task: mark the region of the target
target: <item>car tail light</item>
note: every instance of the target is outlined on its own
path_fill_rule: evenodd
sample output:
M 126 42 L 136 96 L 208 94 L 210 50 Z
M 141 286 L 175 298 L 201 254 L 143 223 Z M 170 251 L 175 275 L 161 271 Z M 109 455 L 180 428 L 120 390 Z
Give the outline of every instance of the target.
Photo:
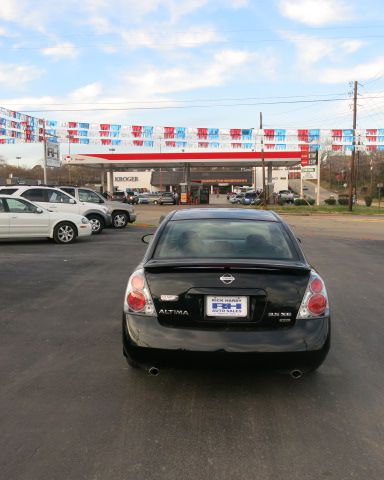
M 310 279 L 301 304 L 297 317 L 297 319 L 307 319 L 326 316 L 329 315 L 329 307 L 328 298 L 324 282 L 320 276 L 315 271 L 311 271 Z
M 124 309 L 125 313 L 137 313 L 149 315 L 155 314 L 155 310 L 152 299 L 145 277 L 143 269 L 139 269 L 132 274 L 128 282 L 124 302 Z
M 142 311 L 145 307 L 147 303 L 145 295 L 143 293 L 135 291 L 133 291 L 128 294 L 127 299 L 128 306 L 133 310 L 136 311 Z

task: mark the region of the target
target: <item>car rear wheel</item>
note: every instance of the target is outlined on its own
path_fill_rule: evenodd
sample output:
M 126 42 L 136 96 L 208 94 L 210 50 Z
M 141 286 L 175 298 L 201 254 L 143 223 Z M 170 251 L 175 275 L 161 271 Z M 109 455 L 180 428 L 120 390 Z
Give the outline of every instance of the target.
M 93 234 L 97 234 L 101 233 L 104 227 L 104 222 L 102 218 L 99 215 L 95 214 L 91 214 L 87 216 L 87 217 L 91 225 Z
M 122 228 L 126 227 L 127 224 L 129 219 L 127 214 L 124 212 L 115 212 L 113 215 L 113 224 L 114 228 Z
M 131 368 L 135 368 L 136 369 L 140 368 L 140 364 L 129 354 L 125 353 L 125 356 L 124 354 L 127 363 Z
M 77 232 L 76 228 L 72 223 L 68 222 L 64 222 L 57 224 L 54 230 L 53 237 L 54 241 L 59 244 L 68 244 L 74 242 L 77 236 Z

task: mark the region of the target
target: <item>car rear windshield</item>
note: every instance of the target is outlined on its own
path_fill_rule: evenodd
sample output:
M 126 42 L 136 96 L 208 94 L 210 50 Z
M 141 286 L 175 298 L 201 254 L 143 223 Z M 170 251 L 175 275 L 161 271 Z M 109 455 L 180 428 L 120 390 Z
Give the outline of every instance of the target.
M 254 259 L 299 260 L 293 244 L 283 225 L 277 222 L 221 219 L 201 219 L 199 220 L 186 220 L 170 221 L 166 226 L 160 238 L 152 258 L 227 258 L 238 259 L 243 258 Z

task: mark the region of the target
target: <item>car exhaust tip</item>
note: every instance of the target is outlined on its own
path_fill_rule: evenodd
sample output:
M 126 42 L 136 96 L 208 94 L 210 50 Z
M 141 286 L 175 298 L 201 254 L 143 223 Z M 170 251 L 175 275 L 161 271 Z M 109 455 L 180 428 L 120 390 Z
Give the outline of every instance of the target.
M 153 366 L 150 366 L 148 370 L 148 374 L 152 376 L 158 376 L 160 372 L 160 371 L 157 367 Z
M 290 376 L 294 379 L 298 379 L 302 377 L 303 376 L 303 372 L 302 371 L 298 369 L 293 369 L 295 370 L 290 371 Z

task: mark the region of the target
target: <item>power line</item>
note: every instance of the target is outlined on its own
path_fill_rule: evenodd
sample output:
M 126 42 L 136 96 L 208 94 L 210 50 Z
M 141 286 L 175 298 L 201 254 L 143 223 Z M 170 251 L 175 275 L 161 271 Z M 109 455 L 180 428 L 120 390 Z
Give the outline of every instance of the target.
M 230 101 L 258 100 L 277 99 L 303 98 L 336 96 L 343 95 L 344 92 L 339 93 L 319 94 L 298 95 L 280 96 L 254 97 L 221 98 L 211 99 L 202 99 L 166 100 L 158 100 L 122 101 L 116 102 L 112 101 L 108 102 L 77 102 L 55 103 L 39 103 L 38 106 L 47 106 L 90 105 L 100 105 L 143 104 L 173 103 L 207 102 Z M 26 104 L 24 103 L 11 103 L 3 102 L 2 105 L 8 105 L 21 106 Z M 28 105 L 32 106 L 35 104 L 30 104 Z
M 313 27 L 309 28 L 301 27 L 301 31 L 305 31 L 305 33 L 310 33 L 318 31 L 337 30 L 348 30 L 383 29 L 384 25 L 380 24 L 381 25 L 357 25 L 330 27 Z M 107 32 L 99 33 L 101 32 L 85 33 L 66 33 L 65 38 L 76 37 L 91 37 L 114 36 L 118 35 L 119 32 L 113 31 L 115 32 Z M 256 32 L 256 33 L 263 32 L 270 32 L 271 28 L 245 28 L 243 29 L 220 29 L 219 33 L 233 33 Z M 156 32 L 152 30 L 149 34 L 156 36 L 164 36 L 164 32 L 170 34 L 185 33 L 185 30 L 176 30 L 166 29 L 160 25 L 161 31 Z M 52 39 L 52 34 L 37 33 L 33 35 L 23 35 L 23 38 L 34 38 L 39 37 Z M 217 30 L 213 28 L 204 28 L 204 32 L 212 32 L 217 33 Z M 14 35 L 3 34 L 2 38 L 15 39 Z M 285 28 L 284 32 L 297 32 L 297 29 L 291 28 Z
M 287 43 L 287 38 L 248 39 L 230 40 L 219 38 L 215 39 L 213 38 L 206 41 L 197 41 L 166 43 L 159 42 L 154 39 L 153 42 L 149 41 L 145 42 L 137 42 L 136 48 L 178 47 L 195 47 L 200 46 L 205 43 L 242 44 L 276 43 Z M 132 48 L 132 45 L 124 43 L 102 43 L 98 44 L 95 43 L 91 44 L 76 44 L 66 45 L 54 44 L 38 46 L 34 47 L 30 46 L 0 46 L 0 50 L 10 50 L 8 51 L 21 50 L 32 51 L 36 50 L 55 49 L 59 48 L 63 50 L 67 49 L 82 48 Z M 316 36 L 315 39 L 322 40 L 377 39 L 384 38 L 384 35 L 362 35 L 358 36 L 344 36 L 322 37 Z M 303 40 L 303 34 L 296 36 L 291 36 L 289 40 Z M 133 41 L 135 41 L 135 35 L 133 31 L 132 36 Z M 60 43 L 66 40 L 59 40 Z
M 350 101 L 350 98 L 335 98 L 331 99 L 324 99 L 302 100 L 283 101 L 271 102 L 243 103 L 221 104 L 199 105 L 190 105 L 176 106 L 172 105 L 166 106 L 141 107 L 101 108 L 70 109 L 50 109 L 28 110 L 22 110 L 26 113 L 51 112 L 63 112 L 96 111 L 117 111 L 140 110 L 154 110 L 177 109 L 205 108 L 220 107 L 248 106 L 269 105 L 293 104 L 308 103 L 306 104 L 317 103 L 325 103 L 343 101 Z M 374 96 L 372 97 L 365 97 L 368 98 L 384 98 L 381 96 Z

